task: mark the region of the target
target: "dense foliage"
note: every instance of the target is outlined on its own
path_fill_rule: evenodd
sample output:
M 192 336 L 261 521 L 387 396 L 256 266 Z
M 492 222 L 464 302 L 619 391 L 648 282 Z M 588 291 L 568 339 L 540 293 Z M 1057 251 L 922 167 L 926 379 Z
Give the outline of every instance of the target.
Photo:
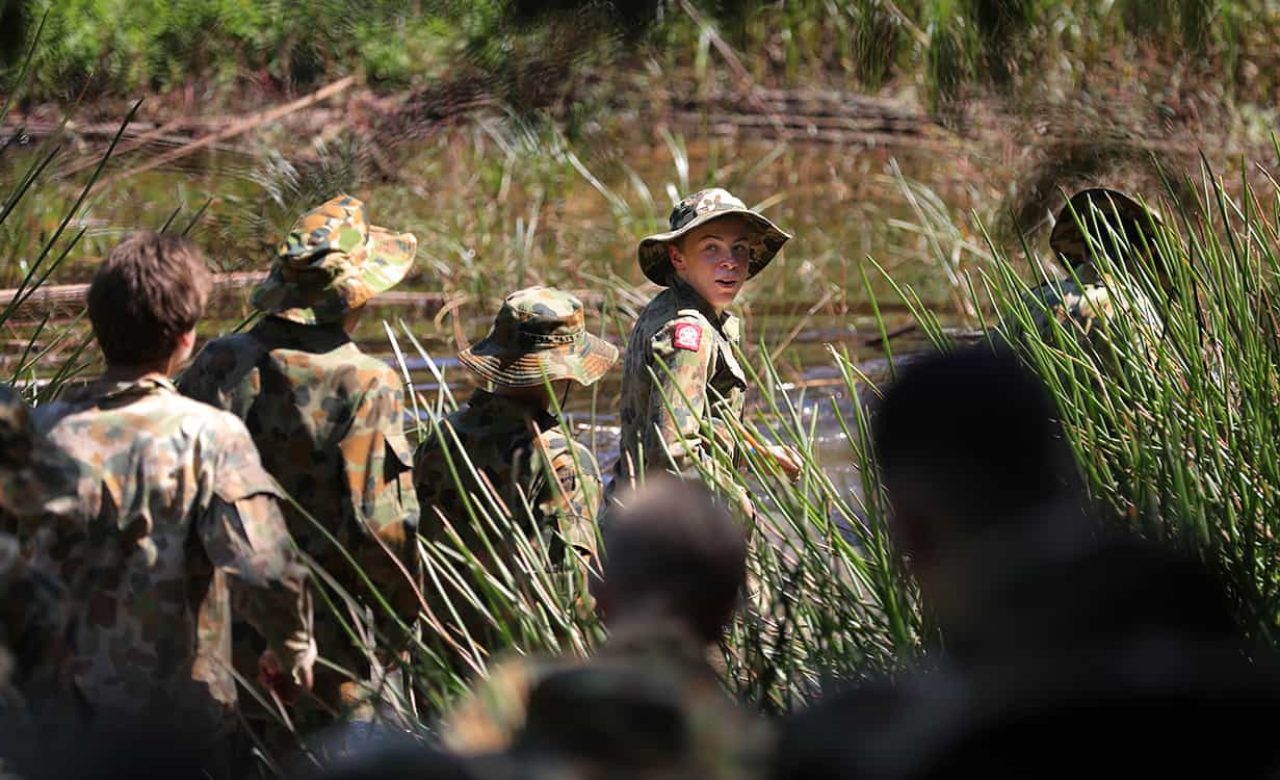
M 705 65 L 708 49 L 719 38 L 741 52 L 749 75 L 767 85 L 828 84 L 876 89 L 888 83 L 923 87 L 933 108 L 945 117 L 961 99 L 989 86 L 1010 96 L 1035 86 L 1023 99 L 1042 100 L 1090 81 L 1139 77 L 1156 93 L 1170 74 L 1180 83 L 1220 84 L 1227 95 L 1266 104 L 1275 90 L 1280 13 L 1275 3 L 1238 0 L 781 0 L 655 0 L 649 3 L 613 3 L 589 0 L 531 3 L 520 0 L 419 0 L 415 2 L 332 0 L 174 0 L 10 0 L 4 4 L 6 62 L 15 63 L 20 42 L 45 27 L 30 89 L 33 97 L 69 99 L 106 93 L 129 95 L 139 90 L 255 84 L 263 88 L 292 90 L 353 72 L 384 88 L 434 85 L 441 77 L 489 79 L 513 103 L 535 99 L 551 69 L 558 77 L 622 57 L 627 70 L 641 70 L 646 60 L 660 64 L 666 74 Z

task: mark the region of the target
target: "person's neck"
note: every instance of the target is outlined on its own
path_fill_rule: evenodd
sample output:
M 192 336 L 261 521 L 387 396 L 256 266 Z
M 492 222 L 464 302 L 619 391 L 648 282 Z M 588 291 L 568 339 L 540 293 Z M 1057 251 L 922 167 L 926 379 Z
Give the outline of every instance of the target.
M 614 611 L 607 616 L 605 622 L 610 632 L 614 634 L 629 634 L 633 632 L 644 634 L 652 634 L 661 633 L 682 636 L 699 644 L 710 646 L 716 641 L 705 636 L 692 621 L 679 614 L 660 601 L 643 601 L 638 603 L 628 604 L 625 609 L 615 606 Z
M 718 321 L 723 316 L 728 307 L 716 307 L 710 302 L 682 277 L 677 274 L 673 286 L 684 295 L 694 298 L 705 312 L 714 315 L 714 319 Z
M 131 382 L 136 381 L 148 375 L 157 374 L 168 377 L 172 367 L 172 359 L 144 364 L 110 364 L 102 376 L 102 380 L 114 383 Z
M 539 386 L 524 388 L 516 388 L 496 386 L 489 391 L 492 395 L 502 398 L 519 406 L 532 415 L 549 412 L 550 402 L 547 397 L 545 387 Z

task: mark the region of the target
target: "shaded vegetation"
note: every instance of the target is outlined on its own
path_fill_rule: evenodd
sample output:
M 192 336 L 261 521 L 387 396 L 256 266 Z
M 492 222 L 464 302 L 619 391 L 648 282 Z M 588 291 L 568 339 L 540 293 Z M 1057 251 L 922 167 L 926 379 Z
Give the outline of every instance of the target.
M 25 28 L 28 39 L 37 19 L 46 18 L 45 45 L 36 60 L 29 96 L 38 100 L 155 90 L 229 88 L 292 92 L 353 72 L 381 89 L 436 86 L 440 80 L 479 79 L 488 90 L 515 106 L 567 109 L 610 67 L 638 75 L 658 63 L 658 80 L 676 84 L 704 61 L 712 36 L 721 35 L 741 54 L 751 76 L 763 85 L 792 86 L 819 83 L 876 90 L 887 84 L 923 87 L 929 105 L 946 120 L 963 97 L 989 90 L 1021 100 L 1036 99 L 1029 88 L 1070 91 L 1087 82 L 1126 85 L 1135 67 L 1157 92 L 1165 75 L 1202 86 L 1219 85 L 1223 94 L 1242 101 L 1268 102 L 1277 85 L 1280 13 L 1270 4 L 1228 0 L 819 0 L 655 0 L 632 3 L 578 0 L 535 3 L 524 0 L 420 0 L 416 3 L 340 0 L 213 0 L 6 0 L 0 13 L 23 24 L 3 24 L 7 63 Z

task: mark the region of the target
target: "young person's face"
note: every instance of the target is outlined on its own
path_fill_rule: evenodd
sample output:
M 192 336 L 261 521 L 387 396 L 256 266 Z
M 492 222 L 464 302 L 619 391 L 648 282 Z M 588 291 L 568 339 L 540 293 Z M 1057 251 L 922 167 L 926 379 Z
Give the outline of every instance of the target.
M 750 229 L 747 222 L 737 217 L 727 216 L 704 224 L 686 234 L 678 244 L 670 244 L 668 250 L 672 264 L 678 276 L 688 284 L 719 313 L 732 304 L 747 279 L 749 267 L 749 247 Z

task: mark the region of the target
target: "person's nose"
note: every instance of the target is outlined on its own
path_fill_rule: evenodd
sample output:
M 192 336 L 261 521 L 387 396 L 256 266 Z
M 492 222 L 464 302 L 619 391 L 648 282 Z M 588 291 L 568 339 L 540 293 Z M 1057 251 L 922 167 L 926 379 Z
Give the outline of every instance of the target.
M 746 261 L 745 256 L 736 251 L 730 250 L 720 255 L 718 259 L 720 267 L 729 270 L 736 270 L 745 265 Z

